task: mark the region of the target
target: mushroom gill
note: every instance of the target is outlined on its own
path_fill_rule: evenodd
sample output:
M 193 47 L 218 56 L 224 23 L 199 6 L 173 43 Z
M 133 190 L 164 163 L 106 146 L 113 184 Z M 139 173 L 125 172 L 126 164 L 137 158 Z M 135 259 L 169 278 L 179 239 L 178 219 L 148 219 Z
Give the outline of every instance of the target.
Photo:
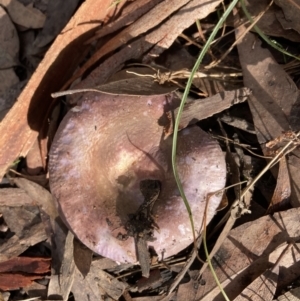
M 125 235 L 127 231 L 126 226 L 130 215 L 135 213 L 144 201 L 144 197 L 140 189 L 140 182 L 146 180 L 158 180 L 161 185 L 161 192 L 151 211 L 160 230 L 154 232 L 155 240 L 148 243 L 156 252 L 160 258 L 174 255 L 192 243 L 193 239 L 189 218 L 183 201 L 180 195 L 172 172 L 171 159 L 172 135 L 165 139 L 164 128 L 168 123 L 166 111 L 178 106 L 178 100 L 174 94 L 149 96 L 131 96 L 88 93 L 81 104 L 70 110 L 60 124 L 50 151 L 49 167 L 51 191 L 56 200 L 61 216 L 70 229 L 83 243 L 96 253 L 119 262 L 137 262 L 135 245 L 132 236 L 125 240 L 120 240 L 120 234 Z M 214 192 L 224 187 L 226 174 L 225 160 L 219 145 L 197 126 L 192 126 L 179 132 L 177 157 L 178 171 L 194 217 L 195 229 L 200 230 L 208 193 Z M 209 200 L 206 221 L 209 222 L 215 213 L 220 201 L 220 195 L 213 195 Z

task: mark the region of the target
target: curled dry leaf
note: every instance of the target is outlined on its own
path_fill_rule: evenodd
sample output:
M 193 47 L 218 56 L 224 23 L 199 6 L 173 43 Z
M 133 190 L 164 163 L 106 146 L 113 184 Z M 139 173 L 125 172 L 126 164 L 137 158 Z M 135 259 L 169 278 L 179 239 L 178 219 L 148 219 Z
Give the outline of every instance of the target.
M 97 253 L 120 262 L 137 262 L 134 240 L 131 236 L 125 240 L 119 240 L 120 236 L 128 234 L 126 227 L 130 214 L 134 214 L 144 202 L 144 197 L 140 190 L 140 182 L 147 179 L 160 181 L 161 185 L 160 195 L 153 207 L 153 215 L 160 231 L 154 233 L 155 241 L 149 242 L 160 258 L 174 255 L 192 243 L 193 239 L 189 217 L 183 201 L 180 196 L 173 174 L 171 160 L 172 136 L 165 139 L 164 128 L 170 122 L 165 112 L 173 109 L 178 106 L 179 101 L 174 94 L 145 96 L 133 96 L 97 94 L 88 93 L 81 105 L 71 109 L 61 123 L 51 148 L 49 165 L 50 181 L 50 188 L 58 203 L 60 213 L 69 227 L 84 244 Z M 223 188 L 225 183 L 226 168 L 223 154 L 218 144 L 199 128 L 194 126 L 179 132 L 177 159 L 179 174 L 194 217 L 195 228 L 198 235 L 201 230 L 207 195 Z M 211 219 L 221 199 L 221 195 L 213 195 L 209 200 L 206 219 L 208 223 Z

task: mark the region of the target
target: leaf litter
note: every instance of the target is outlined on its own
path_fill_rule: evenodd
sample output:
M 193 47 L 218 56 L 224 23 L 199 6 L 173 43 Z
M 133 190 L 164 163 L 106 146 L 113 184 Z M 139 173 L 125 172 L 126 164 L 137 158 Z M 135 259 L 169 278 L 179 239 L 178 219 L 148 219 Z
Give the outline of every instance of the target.
M 172 83 L 166 81 L 167 90 L 178 89 L 179 96 L 187 80 L 183 75 L 191 68 L 198 52 L 193 45 L 184 41 L 182 33 L 198 45 L 204 42 L 198 36 L 208 37 L 212 23 L 216 23 L 216 9 L 220 9 L 220 1 L 122 1 L 117 5 L 111 5 L 111 1 L 87 1 L 79 6 L 70 22 L 63 28 L 75 9 L 75 2 L 73 7 L 40 8 L 38 2 L 24 4 L 16 0 L 0 3 L 8 9 L 2 13 L 6 37 L 1 44 L 1 72 L 10 70 L 13 79 L 7 84 L 1 80 L 1 97 L 7 101 L 3 107 L 8 112 L 0 125 L 1 148 L 0 153 L 1 186 L 0 203 L 2 216 L 0 220 L 0 290 L 9 292 L 1 295 L 8 300 L 34 297 L 35 288 L 39 288 L 43 300 L 49 300 L 55 295 L 66 301 L 71 295 L 76 300 L 98 300 L 104 297 L 108 300 L 184 300 L 223 300 L 210 271 L 197 259 L 196 252 L 191 248 L 172 258 L 153 263 L 149 279 L 142 278 L 138 266 L 117 263 L 94 254 L 73 236 L 60 218 L 49 190 L 46 158 L 59 120 L 60 109 L 53 115 L 49 114 L 58 102 L 51 100 L 50 93 L 67 89 L 94 88 L 111 93 L 139 94 L 144 87 L 143 95 L 163 89 L 150 78 L 142 78 L 141 74 L 154 75 L 153 71 L 136 67 L 133 75 L 126 72 L 131 69 L 127 62 L 141 63 L 152 66 L 159 71 L 177 77 Z M 226 153 L 228 168 L 228 185 L 237 185 L 227 191 L 228 206 L 219 212 L 209 228 L 208 237 L 214 269 L 230 300 L 281 300 L 288 287 L 293 287 L 289 294 L 294 296 L 299 275 L 298 225 L 299 221 L 299 153 L 298 147 L 299 114 L 298 65 L 296 60 L 284 58 L 264 43 L 252 29 L 222 61 L 221 78 L 194 79 L 194 87 L 181 119 L 180 129 L 196 123 L 217 138 Z M 266 34 L 273 37 L 284 37 L 279 41 L 295 55 L 299 55 L 293 42 L 299 41 L 298 9 L 297 1 L 276 1 L 258 22 L 257 26 Z M 218 46 L 212 44 L 210 50 L 214 57 L 221 57 L 235 37 L 230 35 L 219 36 Z M 249 1 L 245 5 L 254 18 L 269 5 L 268 1 Z M 28 37 L 25 52 L 19 54 L 17 32 L 24 37 L 24 26 Z M 231 30 L 234 22 L 236 35 L 246 30 L 246 26 L 228 19 L 225 30 Z M 66 102 L 70 107 L 81 101 L 85 94 L 73 94 Z M 46 265 L 42 271 L 29 268 L 30 261 Z M 259 174 L 275 155 L 279 164 L 270 164 L 263 176 Z M 209 73 L 204 66 L 213 63 L 208 55 L 200 72 Z M 16 84 L 29 80 L 20 95 Z M 171 118 L 166 133 L 171 136 L 173 126 Z M 201 247 L 198 254 L 205 263 L 205 256 Z M 195 19 L 201 20 L 201 28 L 193 25 Z M 290 148 L 281 156 L 281 151 L 288 143 Z M 207 95 L 201 100 L 196 94 L 203 92 Z M 238 9 L 239 19 L 248 22 Z M 225 77 L 226 73 L 235 73 L 235 78 Z M 16 90 L 9 101 L 9 89 Z M 131 87 L 123 85 L 131 78 Z M 24 157 L 19 162 L 12 164 L 18 157 Z M 61 30 L 61 35 L 51 44 Z M 228 72 L 223 67 L 234 68 Z M 17 100 L 11 110 L 12 100 Z M 36 38 L 33 30 L 39 30 Z

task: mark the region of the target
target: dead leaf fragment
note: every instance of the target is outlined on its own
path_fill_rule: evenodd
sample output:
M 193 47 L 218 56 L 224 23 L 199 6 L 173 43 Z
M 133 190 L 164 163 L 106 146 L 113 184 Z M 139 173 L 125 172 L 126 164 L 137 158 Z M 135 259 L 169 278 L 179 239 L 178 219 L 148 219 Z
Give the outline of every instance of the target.
M 10 273 L 8 274 L 0 274 L 0 289 L 4 291 L 16 290 L 17 289 L 31 285 L 32 281 L 39 279 L 43 279 L 45 277 L 41 275 L 25 275 L 14 273 Z
M 90 42 L 117 31 L 118 30 L 125 27 L 125 26 L 129 25 L 138 19 L 138 18 L 146 13 L 156 5 L 162 1 L 163 0 L 141 0 L 139 1 L 134 1 L 132 2 L 127 6 L 123 9 L 121 15 L 114 21 L 103 27 L 97 31 L 93 38 L 92 38 L 86 43 L 91 43 Z
M 272 199 L 267 212 L 270 214 L 276 211 L 280 211 L 289 204 L 290 197 L 291 191 L 290 180 L 290 176 L 288 172 L 287 162 L 285 157 L 283 157 L 279 163 L 279 168 L 276 186 Z
M 150 49 L 152 48 L 151 53 L 146 56 L 147 58 L 157 56 L 171 45 L 182 31 L 193 23 L 195 19 L 200 19 L 206 17 L 209 13 L 213 11 L 220 2 L 219 0 L 209 1 L 204 0 L 199 2 L 199 0 L 188 1 L 184 0 L 178 0 L 174 1 L 164 1 L 158 4 L 150 11 L 110 40 L 93 55 L 81 69 L 64 85 L 64 89 L 68 87 L 73 81 L 84 73 L 87 69 L 93 65 L 107 54 L 124 45 L 129 44 L 130 46 L 123 48 L 118 52 L 111 56 L 94 70 L 90 74 L 87 78 L 81 81 L 75 88 L 94 87 L 103 84 L 111 75 L 120 70 L 122 64 L 131 59 L 138 59 Z M 134 37 L 138 38 L 130 44 Z M 164 21 L 160 26 L 154 27 Z M 148 33 L 145 37 L 143 33 Z
M 97 267 L 97 263 L 92 262 L 90 271 L 86 277 L 84 278 L 82 274 L 76 269 L 75 279 L 73 284 L 72 291 L 74 295 L 76 300 L 90 300 L 94 301 L 101 300 L 104 296 L 108 296 L 115 300 L 119 300 L 119 299 L 125 290 L 127 286 L 126 284 L 116 279 L 109 274 L 101 270 Z
M 255 125 L 258 139 L 261 145 L 279 136 L 284 131 L 288 131 L 289 127 L 288 118 L 291 112 L 292 105 L 296 102 L 298 95 L 298 89 L 294 83 L 280 65 L 276 63 L 271 54 L 267 49 L 261 47 L 261 42 L 252 34 L 248 33 L 243 42 L 238 45 L 239 54 L 244 76 L 244 84 L 252 90 L 252 94 L 249 98 L 249 103 Z
M 2 111 L 11 107 L 11 105 L 9 102 L 8 104 L 6 99 L 3 99 L 2 101 L 3 94 L 14 85 L 18 83 L 19 83 L 19 79 L 12 68 L 8 68 L 10 69 L 6 69 L 0 70 L 0 98 L 1 96 L 0 103 L 0 111 Z
M 296 31 L 284 29 L 280 22 L 278 20 L 278 15 L 281 11 L 281 9 L 275 5 L 272 5 L 265 13 L 262 17 L 258 22 L 257 25 L 266 35 L 278 37 L 283 37 L 292 41 L 296 42 L 300 42 L 300 35 Z M 260 12 L 264 11 L 269 4 L 269 0 L 247 0 L 245 1 L 247 9 L 252 16 L 257 16 Z M 284 2 L 290 2 L 289 0 Z
M 246 101 L 248 97 L 251 93 L 249 89 L 244 88 L 231 91 L 225 91 L 221 93 L 216 94 L 211 97 L 208 97 L 204 99 L 197 99 L 199 100 L 189 99 L 186 103 L 183 112 L 180 119 L 179 129 L 185 128 L 189 125 L 194 124 L 200 120 L 207 118 L 224 110 L 236 104 Z M 168 135 L 172 134 L 173 128 L 173 124 L 170 124 L 166 130 L 165 134 Z M 178 114 L 178 108 L 174 112 L 175 116 Z M 169 122 L 173 122 L 171 118 Z
M 74 244 L 74 258 L 75 264 L 78 270 L 82 273 L 83 277 L 87 277 L 86 276 L 89 272 L 92 261 L 93 252 L 84 245 L 77 239 L 75 238 L 73 242 Z
M 52 0 L 48 2 L 47 11 L 47 17 L 45 23 L 41 32 L 40 31 L 33 44 L 38 47 L 44 47 L 49 43 L 58 35 L 69 20 L 74 12 L 78 4 L 79 0 L 66 0 L 62 1 L 58 0 Z
M 148 12 L 132 24 L 121 31 L 106 43 L 98 50 L 92 56 L 75 74 L 64 86 L 64 90 L 77 78 L 81 76 L 93 65 L 106 55 L 127 44 L 135 38 L 150 31 L 151 29 L 159 24 L 177 10 L 188 2 L 188 0 L 166 0 L 159 3 Z M 147 42 L 148 47 L 139 48 L 129 47 L 131 48 L 129 52 L 123 60 L 123 62 L 135 56 L 138 51 L 139 57 L 162 38 L 154 36 L 155 42 L 151 41 Z M 80 83 L 76 88 L 93 87 L 103 84 L 106 81 L 90 75 L 88 79 Z M 106 78 L 119 70 L 113 69 Z M 117 63 L 120 67 L 121 64 L 118 60 Z M 96 72 L 101 73 L 101 70 Z
M 37 282 L 32 282 L 32 284 L 23 289 L 28 294 L 28 298 L 39 298 L 42 300 L 47 300 L 47 286 L 39 283 Z M 48 282 L 46 281 L 42 281 L 46 284 Z
M 7 240 L 6 242 L 1 244 L 0 247 L 0 262 L 10 259 L 10 258 L 18 256 L 30 247 L 35 245 L 38 243 L 47 239 L 47 236 L 42 223 L 39 223 L 32 226 L 28 229 L 26 229 L 26 230 L 23 237 L 19 238 L 15 235 Z
M 26 233 L 27 229 L 28 229 L 35 224 L 39 223 L 40 221 L 38 208 L 35 206 L 23 206 L 21 207 L 4 207 L 0 208 L 0 210 L 3 214 L 4 219 L 6 223 L 12 232 L 13 232 L 20 238 L 27 234 Z
M 43 63 L 40 64 L 21 94 L 16 104 L 8 113 L 0 125 L 0 143 L 3 147 L 0 148 L 0 179 L 4 174 L 13 161 L 20 156 L 25 156 L 36 139 L 45 119 L 52 101 L 50 94 L 61 89 L 62 85 L 72 73 L 81 59 L 82 55 L 88 47 L 83 43 L 93 35 L 93 29 L 99 25 L 92 22 L 94 19 L 103 20 L 110 11 L 106 9 L 111 5 L 111 0 L 86 0 L 81 6 L 66 27 L 63 34 L 59 35 L 44 57 Z M 78 51 L 73 51 L 75 47 Z
M 199 283 L 197 279 L 198 273 L 194 271 L 190 271 L 189 274 L 191 279 L 186 283 L 179 285 L 176 297 L 177 297 L 178 300 L 185 300 L 194 301 L 197 293 L 197 288 L 199 287 Z
M 293 289 L 292 289 L 289 291 L 285 293 L 277 298 L 277 301 L 299 301 L 300 299 L 300 287 L 298 287 Z
M 239 54 L 244 76 L 244 84 L 252 90 L 252 95 L 250 95 L 248 101 L 253 118 L 258 140 L 261 145 L 263 152 L 266 153 L 266 149 L 265 144 L 269 141 L 281 136 L 283 132 L 287 132 L 291 129 L 298 130 L 300 126 L 299 119 L 295 117 L 299 111 L 299 104 L 300 100 L 299 91 L 295 83 L 283 69 L 274 59 L 268 49 L 262 47 L 260 42 L 255 35 L 248 33 L 242 41 L 238 45 Z M 294 207 L 300 206 L 300 192 L 298 188 L 300 185 L 300 177 L 299 172 L 300 160 L 298 154 L 299 150 L 295 150 L 290 156 L 288 162 L 288 167 L 291 178 L 291 202 Z M 242 29 L 240 27 L 237 32 Z
M 42 12 L 37 9 L 33 8 L 32 4 L 27 7 L 23 5 L 23 4 L 16 0 L 0 0 L 0 4 L 6 8 L 10 16 L 14 23 L 21 25 L 27 28 L 42 28 L 44 24 L 46 17 Z
M 0 207 L 3 206 L 19 207 L 24 206 L 31 206 L 35 205 L 33 201 L 23 189 L 15 188 L 4 188 L 0 190 Z
M 149 56 L 157 56 L 161 54 L 164 50 L 169 48 L 177 38 L 185 29 L 189 27 L 194 23 L 196 19 L 200 20 L 206 17 L 216 9 L 217 5 L 222 1 L 218 0 L 214 0 L 210 1 L 204 0 L 193 0 L 189 1 L 174 14 L 165 22 L 159 27 L 159 32 L 158 32 L 150 38 L 150 37 L 146 40 L 155 46 L 151 50 Z M 161 38 L 157 39 L 158 35 Z
M 72 233 L 68 231 L 65 237 L 65 244 L 62 250 L 55 250 L 61 253 L 62 258 L 57 257 L 58 254 L 53 254 L 54 256 L 52 264 L 52 270 L 50 282 L 48 288 L 48 298 L 50 299 L 54 296 L 60 295 L 63 301 L 68 300 L 71 289 L 74 279 L 75 270 L 75 266 L 73 254 L 73 241 L 74 237 Z M 57 243 L 56 247 L 60 246 Z
M 12 107 L 21 91 L 24 87 L 27 81 L 17 81 L 17 78 L 15 74 L 13 74 L 13 78 L 16 83 L 10 86 L 8 90 L 4 90 L 2 94 L 1 92 L 0 99 L 0 121 L 2 121 L 2 120 L 11 107 Z
M 1 122 L 3 118 L 11 107 L 13 103 L 14 99 L 13 98 L 13 102 L 10 98 L 7 97 L 7 91 L 15 85 L 19 84 L 19 80 L 17 76 L 12 68 L 8 68 L 10 69 L 6 69 L 0 70 L 0 120 Z
M 29 175 L 37 175 L 42 172 L 43 168 L 43 163 L 42 163 L 40 146 L 38 140 L 36 140 L 26 157 L 26 170 Z
M 6 69 L 12 67 L 16 65 L 18 60 L 19 46 L 19 41 L 17 32 L 13 24 L 4 9 L 0 5 L 0 29 L 1 27 L 0 36 L 0 69 Z
M 278 279 L 280 268 L 288 266 L 293 263 L 294 258 L 294 252 L 297 251 L 298 246 L 295 245 L 294 250 L 291 250 L 291 244 L 283 244 L 270 254 L 269 259 L 270 262 L 274 263 L 273 267 L 268 269 L 259 277 L 258 277 L 245 289 L 243 291 L 234 301 L 245 301 L 249 300 L 254 301 L 258 301 L 262 300 L 269 301 L 273 300 L 275 292 L 277 287 Z M 300 255 L 298 253 L 297 257 Z
M 16 257 L 0 263 L 0 273 L 11 272 L 22 272 L 30 274 L 44 274 L 49 272 L 50 270 L 50 264 L 51 258 L 35 257 Z
M 268 282 L 274 293 L 274 282 L 275 288 L 284 286 L 293 281 L 299 276 L 300 256 L 298 244 L 289 246 L 287 253 L 285 250 L 294 237 L 298 237 L 300 233 L 299 227 L 295 226 L 299 222 L 300 208 L 288 210 L 284 212 L 276 213 L 272 216 L 265 216 L 257 220 L 242 225 L 230 231 L 228 236 L 214 258 L 213 263 L 215 271 L 226 293 L 230 300 L 236 298 L 249 286 L 249 294 L 253 293 L 253 288 L 251 291 L 251 283 L 258 285 L 260 277 L 267 279 L 266 276 L 271 276 L 264 283 Z M 196 296 L 204 298 L 200 300 L 207 301 L 211 300 L 218 301 L 223 300 L 223 297 L 216 286 L 210 271 L 206 270 L 202 276 L 202 280 L 205 281 L 205 285 L 200 287 Z M 277 260 L 280 267 L 278 277 L 278 281 L 272 282 L 276 277 L 276 268 Z M 263 294 L 263 285 L 259 284 L 254 290 L 258 295 L 260 287 Z M 267 300 L 262 297 L 260 300 Z M 275 267 L 275 271 L 271 269 Z
M 41 210 L 45 212 L 48 216 L 54 220 L 58 215 L 57 209 L 56 209 L 53 197 L 49 191 L 37 184 L 26 179 L 22 178 L 15 178 L 14 181 L 16 185 L 26 191 L 27 193 L 35 203 L 35 204 L 39 206 Z
M 300 13 L 300 2 L 299 0 L 287 1 L 279 0 L 275 0 L 275 3 L 279 6 L 280 6 L 283 12 L 284 18 L 278 18 L 284 29 L 293 29 L 300 33 L 300 22 L 298 17 Z

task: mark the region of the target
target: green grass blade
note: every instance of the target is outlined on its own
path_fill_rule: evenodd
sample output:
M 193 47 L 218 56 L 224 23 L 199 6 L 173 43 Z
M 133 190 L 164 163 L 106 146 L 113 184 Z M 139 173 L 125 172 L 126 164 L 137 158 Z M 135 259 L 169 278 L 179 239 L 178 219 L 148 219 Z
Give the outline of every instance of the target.
M 174 128 L 172 150 L 172 163 L 173 173 L 179 190 L 182 198 L 184 202 L 188 213 L 194 238 L 194 242 L 196 241 L 195 230 L 193 219 L 193 217 L 189 203 L 184 192 L 182 184 L 180 180 L 176 164 L 177 142 L 178 137 L 178 133 L 180 118 L 190 90 L 195 72 L 199 69 L 200 64 L 209 48 L 211 43 L 214 39 L 218 31 L 221 27 L 224 22 L 239 0 L 233 0 L 219 20 L 213 31 L 208 39 L 201 52 L 193 68 L 190 76 L 187 83 L 176 118 Z
M 300 58 L 288 52 L 277 42 L 268 38 L 259 28 L 258 26 L 254 25 L 253 27 L 259 36 L 268 44 L 272 47 L 280 52 L 297 60 L 300 60 Z M 245 15 L 249 20 L 252 24 L 254 22 L 250 14 L 247 10 L 244 0 L 241 0 L 241 6 Z

